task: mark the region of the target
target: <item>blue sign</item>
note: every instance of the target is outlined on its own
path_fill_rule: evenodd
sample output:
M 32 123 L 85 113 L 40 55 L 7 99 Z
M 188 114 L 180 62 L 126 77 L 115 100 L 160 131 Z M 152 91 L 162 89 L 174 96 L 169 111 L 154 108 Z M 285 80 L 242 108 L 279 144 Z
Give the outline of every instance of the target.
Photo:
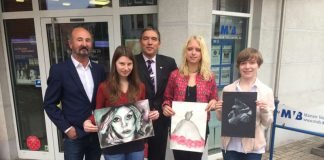
M 35 87 L 41 87 L 41 80 L 39 79 L 35 79 Z
M 226 25 L 221 25 L 220 32 L 222 35 L 236 35 L 237 34 L 236 30 L 236 26 Z

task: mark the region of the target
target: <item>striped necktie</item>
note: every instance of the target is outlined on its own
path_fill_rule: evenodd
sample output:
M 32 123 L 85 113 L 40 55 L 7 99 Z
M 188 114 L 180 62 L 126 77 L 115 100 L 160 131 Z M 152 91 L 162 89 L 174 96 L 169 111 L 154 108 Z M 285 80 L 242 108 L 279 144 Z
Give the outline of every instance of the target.
M 153 86 L 155 90 L 154 76 L 154 75 L 151 64 L 155 61 L 151 60 L 147 60 L 146 63 L 147 61 L 147 66 L 150 77 L 151 82 L 153 85 Z

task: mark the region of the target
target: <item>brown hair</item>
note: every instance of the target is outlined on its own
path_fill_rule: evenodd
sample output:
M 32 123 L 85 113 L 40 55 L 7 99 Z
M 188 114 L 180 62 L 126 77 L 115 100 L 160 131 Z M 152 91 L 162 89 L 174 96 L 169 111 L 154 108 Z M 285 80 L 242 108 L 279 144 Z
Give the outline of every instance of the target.
M 238 69 L 241 63 L 249 60 L 254 59 L 256 60 L 259 67 L 262 65 L 263 61 L 262 55 L 261 55 L 260 51 L 256 50 L 258 49 L 252 48 L 248 48 L 244 49 L 238 54 L 236 64 L 236 66 Z
M 118 46 L 115 51 L 113 56 L 111 68 L 110 73 L 108 78 L 109 84 L 108 88 L 109 98 L 112 104 L 114 104 L 119 98 L 121 94 L 120 83 L 119 85 L 120 79 L 120 78 L 116 68 L 116 62 L 120 57 L 124 56 L 130 59 L 133 63 L 133 68 L 131 72 L 128 76 L 127 79 L 129 83 L 128 91 L 127 93 L 128 99 L 130 103 L 137 101 L 137 95 L 139 94 L 140 88 L 140 80 L 138 75 L 136 62 L 131 50 L 128 48 L 124 46 Z

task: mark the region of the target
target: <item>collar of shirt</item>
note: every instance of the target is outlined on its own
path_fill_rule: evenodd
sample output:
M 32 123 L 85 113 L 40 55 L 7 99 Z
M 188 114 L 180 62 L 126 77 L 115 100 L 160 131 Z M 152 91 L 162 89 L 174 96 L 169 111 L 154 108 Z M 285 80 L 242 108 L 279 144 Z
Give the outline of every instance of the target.
M 83 67 L 84 66 L 71 55 L 71 59 L 75 67 L 78 68 L 82 67 L 85 69 L 91 68 L 91 66 L 92 68 L 91 63 L 89 59 L 87 66 L 86 64 L 86 67 Z
M 256 80 L 249 91 L 252 92 L 256 92 L 259 84 L 260 84 L 259 80 L 257 78 Z M 241 92 L 242 90 L 239 85 L 239 81 L 240 83 L 239 79 L 236 84 L 236 90 L 237 92 Z
M 142 54 L 145 62 L 147 62 L 147 60 L 153 60 L 153 63 L 157 62 L 156 61 L 156 55 L 152 58 L 151 59 L 147 57 L 143 54 Z

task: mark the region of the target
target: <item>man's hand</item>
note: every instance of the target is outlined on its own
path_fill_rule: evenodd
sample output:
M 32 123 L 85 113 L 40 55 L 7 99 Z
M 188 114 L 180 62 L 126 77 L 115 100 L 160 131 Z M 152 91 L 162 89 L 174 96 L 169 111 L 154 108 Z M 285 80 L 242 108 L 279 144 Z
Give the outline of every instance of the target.
M 69 138 L 70 139 L 76 139 L 77 138 L 77 134 L 76 129 L 72 126 L 71 128 L 66 134 Z

